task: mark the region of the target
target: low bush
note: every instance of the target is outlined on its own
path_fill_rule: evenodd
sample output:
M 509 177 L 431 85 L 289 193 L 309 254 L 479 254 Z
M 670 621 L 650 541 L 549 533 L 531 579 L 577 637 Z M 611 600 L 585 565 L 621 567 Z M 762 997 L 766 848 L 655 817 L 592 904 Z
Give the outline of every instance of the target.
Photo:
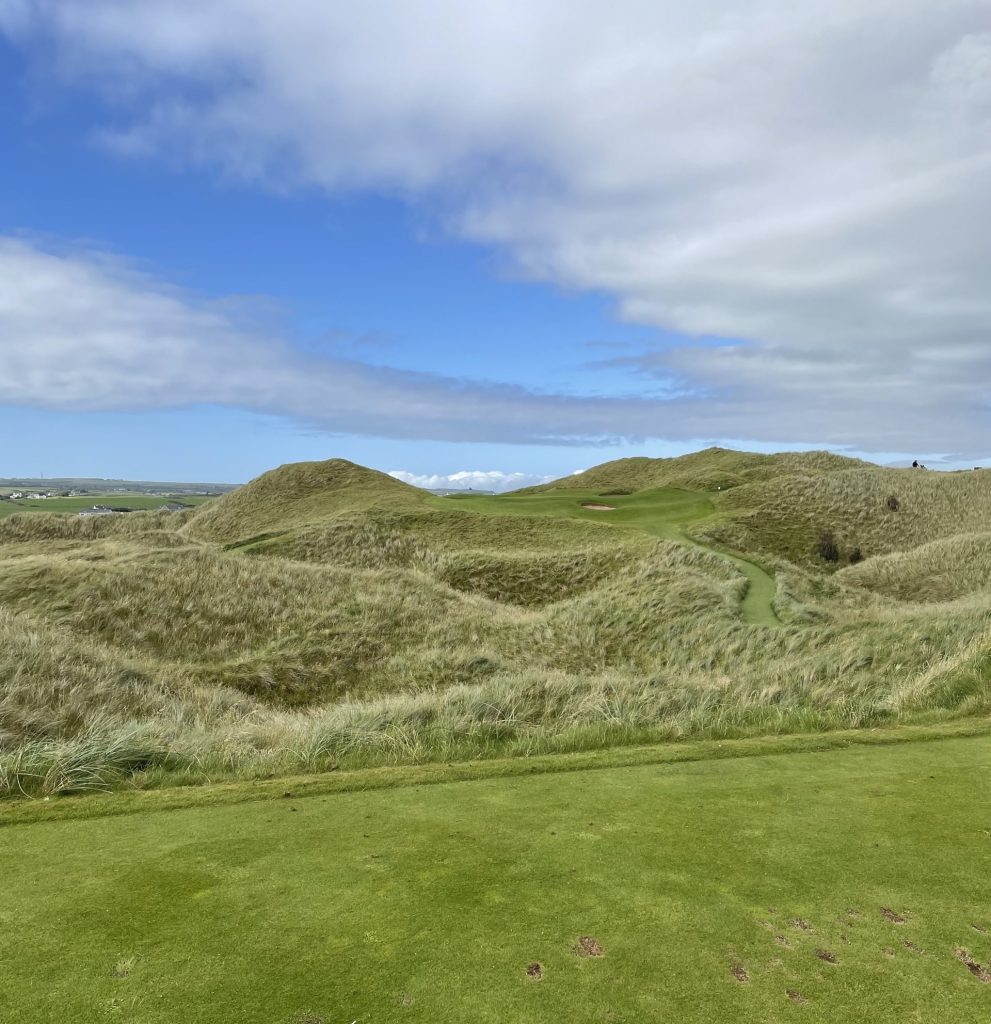
M 833 533 L 829 530 L 821 532 L 817 546 L 817 551 L 820 558 L 825 561 L 830 563 L 834 563 L 838 561 L 840 556 L 839 548 Z

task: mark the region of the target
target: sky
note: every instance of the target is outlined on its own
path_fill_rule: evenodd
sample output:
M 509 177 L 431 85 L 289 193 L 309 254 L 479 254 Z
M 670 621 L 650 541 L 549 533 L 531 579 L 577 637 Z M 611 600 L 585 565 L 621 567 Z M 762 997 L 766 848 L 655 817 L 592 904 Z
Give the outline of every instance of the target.
M 695 0 L 506 0 L 465 4 L 459 0 L 293 0 L 0 0 L 0 477 L 50 475 L 241 482 L 283 462 L 343 456 L 425 486 L 517 487 L 627 455 L 669 456 L 713 444 L 762 451 L 826 448 L 887 463 L 922 458 L 930 467 L 989 464 L 991 443 L 991 0 Z

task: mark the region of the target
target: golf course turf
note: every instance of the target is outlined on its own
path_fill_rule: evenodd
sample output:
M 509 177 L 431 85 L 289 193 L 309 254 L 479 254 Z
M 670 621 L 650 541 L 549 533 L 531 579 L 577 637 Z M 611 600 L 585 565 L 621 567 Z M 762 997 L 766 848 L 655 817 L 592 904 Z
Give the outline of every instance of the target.
M 772 604 L 776 591 L 775 581 L 761 566 L 735 552 L 699 542 L 685 532 L 688 526 L 699 524 L 713 516 L 714 510 L 711 501 L 703 494 L 674 487 L 664 487 L 628 495 L 610 495 L 601 501 L 597 492 L 568 491 L 486 496 L 460 496 L 454 499 L 459 508 L 494 515 L 542 515 L 575 518 L 640 529 L 654 536 L 716 554 L 732 563 L 747 579 L 747 588 L 742 599 L 740 613 L 743 620 L 753 625 L 770 626 L 781 625 Z M 437 508 L 452 498 L 442 498 L 431 501 Z
M 0 1020 L 24 1022 L 243 1022 L 249 1024 L 415 1022 L 734 1022 L 738 1021 L 975 1022 L 989 1018 L 991 987 L 984 979 L 991 956 L 991 822 L 982 793 L 991 757 L 991 736 L 587 771 L 308 796 L 287 789 L 280 799 L 76 820 L 53 820 L 0 827 L 6 894 L 0 909 Z

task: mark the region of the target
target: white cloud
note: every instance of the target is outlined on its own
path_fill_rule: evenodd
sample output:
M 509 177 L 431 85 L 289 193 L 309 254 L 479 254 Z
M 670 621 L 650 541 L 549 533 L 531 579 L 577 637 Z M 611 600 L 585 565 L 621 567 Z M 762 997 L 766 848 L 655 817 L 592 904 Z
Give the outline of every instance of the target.
M 488 490 L 500 492 L 546 483 L 552 480 L 553 476 L 529 474 L 521 472 L 485 471 L 458 471 L 448 474 L 417 474 L 402 470 L 393 470 L 388 474 L 402 481 L 424 489 Z
M 90 82 L 116 103 L 106 141 L 124 151 L 183 159 L 280 189 L 313 183 L 328 189 L 375 188 L 444 201 L 450 228 L 464 236 L 503 245 L 532 277 L 613 294 L 624 317 L 694 336 L 738 339 L 732 347 L 692 343 L 623 362 L 634 371 L 678 381 L 701 396 L 669 404 L 583 404 L 579 415 L 592 435 L 804 439 L 876 449 L 985 453 L 991 417 L 991 295 L 985 284 L 991 251 L 991 29 L 990 0 L 808 0 L 699 0 L 694 4 L 616 0 L 608 9 L 590 0 L 550 0 L 474 5 L 448 0 L 338 5 L 309 0 L 274 6 L 265 0 L 90 0 L 85 4 L 7 0 L 0 21 L 19 40 L 43 34 L 54 42 L 66 80 Z M 484 389 L 515 439 L 535 433 L 538 398 Z M 543 405 L 559 434 L 579 405 Z M 437 401 L 458 405 L 455 385 L 420 382 Z M 418 408 L 416 422 L 450 418 L 447 410 Z
M 589 398 L 529 391 L 523 388 L 399 370 L 326 354 L 306 353 L 284 339 L 272 308 L 261 300 L 233 299 L 209 302 L 102 252 L 58 249 L 0 235 L 0 402 L 73 410 L 120 410 L 220 404 L 280 415 L 333 432 L 400 438 L 517 443 L 601 443 L 660 435 L 669 419 L 665 402 L 640 399 Z

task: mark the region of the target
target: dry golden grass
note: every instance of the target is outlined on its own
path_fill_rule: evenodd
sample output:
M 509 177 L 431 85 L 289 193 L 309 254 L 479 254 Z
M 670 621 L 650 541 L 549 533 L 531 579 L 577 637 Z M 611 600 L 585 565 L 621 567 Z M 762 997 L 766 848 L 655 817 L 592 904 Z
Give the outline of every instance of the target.
M 988 535 L 971 533 L 827 574 L 775 558 L 779 630 L 745 624 L 739 614 L 744 578 L 720 556 L 631 530 L 568 519 L 489 515 L 423 503 L 411 488 L 395 509 L 363 475 L 354 495 L 308 489 L 279 536 L 229 548 L 251 534 L 211 508 L 189 518 L 134 514 L 116 520 L 17 516 L 0 523 L 0 792 L 52 792 L 119 784 L 146 786 L 353 766 L 581 749 L 656 739 L 808 731 L 991 711 L 991 598 Z M 877 534 L 901 545 L 981 519 L 987 477 L 840 470 L 830 461 L 818 477 L 785 476 L 739 486 L 722 504 L 720 531 L 780 556 L 783 538 L 802 537 L 806 512 L 816 506 L 846 543 L 843 522 L 868 544 L 867 524 L 895 518 L 899 526 Z M 739 502 L 747 493 L 763 502 L 763 525 Z M 889 490 L 901 495 L 898 513 L 875 508 Z
M 845 583 L 889 595 L 902 600 L 916 602 L 940 602 L 951 601 L 991 590 L 991 533 L 966 533 L 930 542 L 910 550 L 877 557 L 843 569 L 839 574 Z
M 611 461 L 583 472 L 543 485 L 524 489 L 517 493 L 535 493 L 551 490 L 582 490 L 627 493 L 663 487 L 679 487 L 700 491 L 723 491 L 752 482 L 771 479 L 784 475 L 815 475 L 847 470 L 854 467 L 865 467 L 869 464 L 823 451 L 818 451 L 767 455 L 717 448 L 708 449 L 676 458 L 658 459 L 635 457 Z
M 406 507 L 416 508 L 424 499 L 425 493 L 389 476 L 342 459 L 332 459 L 327 461 L 290 464 L 264 474 L 248 484 L 213 501 L 189 523 L 188 531 L 194 536 L 224 543 L 233 543 L 273 532 L 280 532 L 338 515 L 377 508 L 389 510 Z
M 865 557 L 910 549 L 940 538 L 987 530 L 991 498 L 991 471 L 946 474 L 917 470 L 896 470 L 873 467 L 810 476 L 782 476 L 769 481 L 742 486 L 720 496 L 718 508 L 724 522 L 704 528 L 703 535 L 738 549 L 777 555 L 801 565 L 823 565 L 816 553 L 816 543 L 823 530 L 829 530 L 838 538 L 842 561 L 857 547 Z M 897 499 L 897 511 L 887 507 L 888 497 Z

